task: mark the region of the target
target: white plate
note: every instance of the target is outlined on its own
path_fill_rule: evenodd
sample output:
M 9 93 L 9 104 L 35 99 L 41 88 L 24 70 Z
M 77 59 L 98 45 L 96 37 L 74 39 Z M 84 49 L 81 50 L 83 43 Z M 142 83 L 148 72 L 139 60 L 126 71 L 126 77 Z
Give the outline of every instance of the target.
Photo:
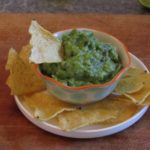
M 91 126 L 81 128 L 77 130 L 71 132 L 67 132 L 63 131 L 59 128 L 53 124 L 48 122 L 41 121 L 33 117 L 33 115 L 23 106 L 21 102 L 17 96 L 14 96 L 16 101 L 16 103 L 21 112 L 25 115 L 24 116 L 34 124 L 44 130 L 55 134 L 67 137 L 74 138 L 93 138 L 107 136 L 112 134 L 117 133 L 127 128 L 137 122 L 145 113 L 148 109 L 148 107 L 146 106 L 141 109 L 141 110 L 136 113 L 130 118 L 121 123 L 108 127 L 102 127 L 99 125 L 89 125 Z M 130 54 L 132 60 L 132 64 L 136 67 L 140 68 L 144 70 L 148 70 L 144 64 L 135 56 L 132 54 Z

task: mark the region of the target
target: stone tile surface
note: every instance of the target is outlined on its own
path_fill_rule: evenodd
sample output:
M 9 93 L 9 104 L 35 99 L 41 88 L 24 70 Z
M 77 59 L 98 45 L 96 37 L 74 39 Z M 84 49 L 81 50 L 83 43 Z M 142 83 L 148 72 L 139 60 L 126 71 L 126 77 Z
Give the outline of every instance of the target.
M 139 4 L 137 0 L 0 0 L 0 12 L 49 12 L 54 13 L 61 12 L 82 13 L 80 12 L 86 13 L 91 12 L 104 13 L 111 13 L 118 14 L 116 13 L 127 14 L 150 14 L 150 9 L 147 9 L 143 7 Z

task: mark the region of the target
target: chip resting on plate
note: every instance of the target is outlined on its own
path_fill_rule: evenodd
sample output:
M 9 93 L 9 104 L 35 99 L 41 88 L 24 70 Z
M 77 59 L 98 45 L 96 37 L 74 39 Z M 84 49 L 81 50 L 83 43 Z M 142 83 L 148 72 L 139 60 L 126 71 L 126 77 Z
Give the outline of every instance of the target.
M 48 31 L 41 26 L 35 21 L 32 21 L 30 26 L 29 28 L 29 32 L 31 35 L 30 43 L 32 47 L 31 52 L 30 58 L 29 58 L 31 62 L 34 62 L 35 64 L 46 63 L 51 63 L 58 62 L 62 61 L 61 52 L 61 41 L 57 39 L 57 38 L 53 36 L 53 34 Z
M 130 69 L 128 74 L 128 72 L 127 71 L 128 76 L 124 76 L 126 77 L 122 79 L 117 86 L 115 90 L 117 92 L 127 97 L 133 101 L 133 102 L 137 104 L 141 104 L 150 94 L 150 74 L 143 71 L 140 71 L 139 69 L 133 68 L 135 69 Z
M 150 94 L 144 101 L 140 102 L 140 105 L 149 106 L 150 106 Z
M 124 78 L 129 77 L 138 76 L 138 75 L 146 73 L 148 71 L 144 71 L 138 68 L 134 67 L 130 67 L 126 73 L 125 74 Z
M 115 97 L 111 99 L 113 100 L 114 98 L 116 102 L 116 106 L 119 108 L 120 107 L 119 115 L 115 118 L 104 121 L 106 122 L 100 123 L 100 125 L 106 126 L 105 127 L 114 125 L 122 122 L 132 117 L 135 113 L 139 111 L 142 106 L 135 105 L 132 101 L 128 100 L 127 97 L 123 96 L 113 96 Z
M 144 87 L 139 91 L 134 93 L 128 94 L 130 93 L 124 93 L 124 95 L 130 99 L 135 103 L 138 104 L 142 104 L 150 94 L 150 74 L 146 73 L 135 77 L 134 76 L 134 80 L 137 80 L 143 83 L 144 85 Z
M 121 93 L 124 94 L 122 93 L 126 93 L 130 94 L 135 93 L 139 91 L 143 88 L 144 88 L 144 83 L 140 80 L 136 79 L 138 78 L 130 77 L 125 77 L 127 78 L 123 78 L 118 84 L 115 90 L 115 92 Z
M 58 115 L 58 126 L 62 129 L 66 131 L 71 131 L 79 128 L 82 127 L 96 123 L 104 122 L 104 121 L 118 117 L 120 110 L 123 106 L 118 104 L 117 100 L 110 98 L 112 97 L 107 97 L 107 98 L 99 102 L 92 104 L 90 104 L 86 106 L 82 106 L 81 109 L 78 109 L 74 111 L 70 112 L 64 112 Z
M 35 73 L 33 69 L 29 64 L 24 62 L 19 56 L 17 52 L 13 49 L 10 49 L 9 51 L 7 64 L 6 65 L 6 69 L 10 71 L 10 74 L 7 81 L 7 85 L 9 86 L 11 90 L 11 94 L 16 95 L 21 95 L 30 93 L 43 90 L 46 88 L 45 84 L 41 78 Z
M 141 81 L 139 78 L 136 77 L 143 75 L 144 74 L 146 74 L 146 72 L 138 68 L 131 68 L 133 67 L 129 68 L 125 75 L 120 81 L 117 86 L 115 90 L 115 92 L 122 94 L 125 93 L 129 93 L 129 94 L 138 92 L 139 91 L 143 88 L 144 88 L 144 84 L 142 79 Z
M 69 104 L 60 100 L 55 97 L 51 95 L 46 91 L 41 91 L 43 92 L 39 92 L 32 94 L 28 95 L 24 95 L 21 97 L 24 105 L 30 109 L 33 113 L 33 116 L 42 120 L 46 121 L 51 119 L 55 117 L 60 113 L 64 111 L 72 111 L 76 109 L 75 105 Z

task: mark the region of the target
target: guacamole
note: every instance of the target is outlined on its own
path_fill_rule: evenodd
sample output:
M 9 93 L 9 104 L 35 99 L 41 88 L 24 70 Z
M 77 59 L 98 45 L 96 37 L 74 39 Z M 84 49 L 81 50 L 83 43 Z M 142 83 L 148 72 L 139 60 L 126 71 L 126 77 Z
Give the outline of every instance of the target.
M 85 31 L 79 31 L 75 29 L 76 30 L 72 30 L 69 34 L 65 34 L 62 38 L 62 40 L 63 61 L 59 63 L 44 63 L 40 64 L 40 69 L 43 74 L 51 77 L 63 83 L 64 85 L 76 87 L 89 84 L 98 84 L 107 82 L 111 80 L 119 71 L 122 67 L 122 64 L 115 47 L 108 43 L 104 43 L 96 39 L 93 33 L 94 32 L 83 30 Z

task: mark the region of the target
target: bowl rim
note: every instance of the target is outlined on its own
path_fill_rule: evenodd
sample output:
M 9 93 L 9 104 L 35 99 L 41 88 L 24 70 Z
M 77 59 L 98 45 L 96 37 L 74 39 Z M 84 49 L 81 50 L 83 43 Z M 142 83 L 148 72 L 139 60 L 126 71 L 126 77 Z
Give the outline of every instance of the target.
M 118 43 L 121 43 L 128 59 L 128 63 L 114 76 L 111 80 L 103 84 L 99 83 L 101 84 L 91 84 L 75 87 L 73 87 L 65 85 L 59 81 L 58 81 L 51 77 L 45 75 L 40 72 L 38 68 L 39 66 L 39 64 L 35 64 L 34 63 L 33 68 L 38 75 L 46 80 L 50 81 L 56 84 L 56 85 L 66 89 L 75 90 L 82 90 L 86 89 L 99 87 L 100 88 L 106 87 L 111 85 L 120 78 L 121 75 L 127 70 L 131 63 L 131 58 L 130 58 L 128 49 L 123 42 L 122 43 L 119 39 L 112 35 L 108 33 L 103 31 L 97 30 L 86 28 L 76 28 L 74 29 L 81 30 L 87 30 L 96 32 L 100 32 L 108 35 L 109 36 L 110 36 L 115 39 Z M 63 30 L 53 33 L 54 36 L 56 36 L 56 34 L 65 32 L 70 31 L 75 28 L 71 28 Z

